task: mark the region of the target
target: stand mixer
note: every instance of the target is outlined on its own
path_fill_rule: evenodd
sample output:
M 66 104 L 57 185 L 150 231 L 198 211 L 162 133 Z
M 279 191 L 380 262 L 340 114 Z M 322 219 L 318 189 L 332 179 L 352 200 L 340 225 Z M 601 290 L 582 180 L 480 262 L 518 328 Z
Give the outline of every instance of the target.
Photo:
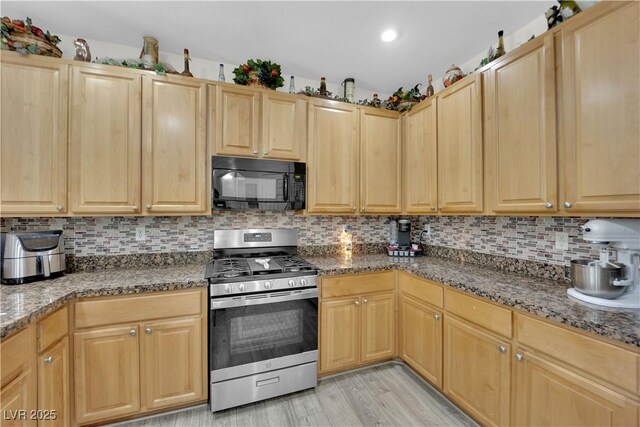
M 640 219 L 596 219 L 588 222 L 581 227 L 583 234 L 583 239 L 595 244 L 602 245 L 599 260 L 571 260 L 571 279 L 574 287 L 568 289 L 567 294 L 574 298 L 593 304 L 611 307 L 640 309 Z M 609 257 L 610 248 L 617 252 L 617 262 L 610 262 Z

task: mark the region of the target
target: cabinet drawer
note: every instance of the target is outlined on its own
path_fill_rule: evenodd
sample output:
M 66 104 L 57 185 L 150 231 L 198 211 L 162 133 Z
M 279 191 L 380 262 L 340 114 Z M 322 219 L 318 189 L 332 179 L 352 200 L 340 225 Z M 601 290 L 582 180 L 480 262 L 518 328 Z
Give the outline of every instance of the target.
M 390 272 L 327 277 L 321 279 L 321 294 L 322 298 L 329 298 L 385 291 L 395 290 L 395 277 L 393 271 L 388 271 Z
M 76 328 L 82 328 L 113 324 L 136 322 L 140 321 L 191 315 L 199 315 L 201 311 L 201 300 L 202 292 L 198 290 L 176 292 L 126 296 L 109 299 L 89 300 L 76 303 L 75 310 L 75 322 Z
M 456 292 L 447 290 L 445 300 L 445 309 L 449 312 L 474 323 L 491 331 L 509 338 L 512 338 L 512 313 L 509 309 L 502 308 L 474 297 L 469 296 Z
M 38 322 L 37 327 L 37 348 L 38 354 L 56 342 L 61 338 L 68 334 L 68 308 L 65 306 L 47 317 L 43 320 Z
M 7 338 L 2 339 L 0 350 L 0 361 L 1 387 L 4 387 L 14 380 L 19 377 L 22 372 L 31 368 L 33 359 L 35 356 L 35 334 L 33 324 L 19 332 Z
M 426 279 L 421 279 L 402 272 L 399 277 L 400 278 L 399 283 L 400 290 L 404 293 L 424 302 L 428 303 L 440 308 L 443 308 L 443 293 L 444 295 L 443 288 Z
M 519 344 L 538 350 L 561 361 L 584 371 L 607 382 L 634 393 L 639 391 L 638 385 L 640 355 L 625 350 L 618 347 L 548 323 L 517 314 L 515 318 L 516 330 L 516 338 Z

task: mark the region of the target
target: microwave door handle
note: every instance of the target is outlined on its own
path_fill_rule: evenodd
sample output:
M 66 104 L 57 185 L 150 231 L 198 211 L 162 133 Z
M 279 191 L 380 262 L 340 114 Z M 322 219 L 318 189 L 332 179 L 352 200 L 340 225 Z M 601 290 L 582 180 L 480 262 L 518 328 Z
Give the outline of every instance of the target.
M 284 201 L 287 202 L 289 201 L 289 174 L 285 174 L 285 177 L 283 181 L 283 185 Z

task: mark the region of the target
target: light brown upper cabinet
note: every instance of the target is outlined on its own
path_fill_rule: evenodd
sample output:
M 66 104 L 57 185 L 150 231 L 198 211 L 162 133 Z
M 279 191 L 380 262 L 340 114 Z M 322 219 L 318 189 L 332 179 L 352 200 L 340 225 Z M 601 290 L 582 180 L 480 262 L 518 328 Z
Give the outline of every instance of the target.
M 401 143 L 400 122 L 398 113 L 384 110 L 360 109 L 360 213 L 401 213 Z
M 252 157 L 259 157 L 259 136 L 260 92 L 248 88 L 225 85 L 209 86 L 209 131 L 214 140 L 212 147 L 216 155 L 222 155 Z
M 118 69 L 109 70 L 73 65 L 71 81 L 71 111 L 70 115 L 71 131 L 69 156 L 70 198 L 70 211 L 74 214 L 131 214 L 140 212 L 141 196 L 140 188 L 141 176 L 141 73 Z
M 557 212 L 557 163 L 555 73 L 553 37 L 542 37 L 529 42 L 516 52 L 500 59 L 484 74 L 484 115 L 486 169 L 485 186 L 489 202 L 489 208 L 498 213 L 513 212 Z
M 67 110 L 68 88 L 68 66 L 60 62 L 32 57 L 24 58 L 3 51 L 1 69 L 1 118 L 0 163 L 1 173 L 0 210 L 3 216 L 18 216 L 22 214 L 49 215 L 64 214 L 67 210 Z
M 444 213 L 480 213 L 483 209 L 483 147 L 481 105 L 481 84 L 480 75 L 475 74 L 467 77 L 446 89 L 437 96 L 438 154 L 438 194 L 439 212 Z
M 359 113 L 357 108 L 353 105 L 336 101 L 318 100 L 309 101 L 308 116 L 309 135 L 307 177 L 308 186 L 307 197 L 307 211 L 311 213 L 356 213 L 358 201 L 358 181 Z
M 307 123 L 307 101 L 299 97 L 273 91 L 262 94 L 262 100 L 261 123 L 262 127 L 261 156 L 265 158 L 297 161 L 301 161 L 305 158 Z
M 209 174 L 210 162 L 206 141 L 206 84 L 195 79 L 189 79 L 144 75 L 143 80 L 143 120 L 142 131 L 143 151 L 142 178 L 144 211 L 148 214 L 210 214 L 210 178 Z
M 565 192 L 561 199 L 567 212 L 578 214 L 583 212 L 604 213 L 640 213 L 640 32 L 639 28 L 640 2 L 606 2 L 599 6 L 600 15 L 585 13 L 566 23 L 561 32 L 562 64 L 562 112 L 561 121 L 564 150 L 562 164 L 564 168 Z
M 424 101 L 415 107 L 403 117 L 404 124 L 403 143 L 404 172 L 403 183 L 404 212 L 408 214 L 417 214 L 436 213 L 437 209 L 437 113 L 436 97 L 432 97 L 431 99 Z
M 299 161 L 304 160 L 305 154 L 307 125 L 306 120 L 306 106 L 307 102 L 304 98 L 274 91 L 233 86 L 220 84 L 209 86 L 209 116 L 211 145 L 216 155 L 249 157 Z

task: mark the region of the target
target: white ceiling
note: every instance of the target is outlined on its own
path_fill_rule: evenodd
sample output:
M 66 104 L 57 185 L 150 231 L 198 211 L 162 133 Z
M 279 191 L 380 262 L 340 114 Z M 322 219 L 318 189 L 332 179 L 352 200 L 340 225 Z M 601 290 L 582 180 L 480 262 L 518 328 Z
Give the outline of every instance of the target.
M 272 59 L 282 65 L 283 73 L 315 79 L 325 75 L 331 83 L 339 83 L 346 77 L 354 77 L 358 87 L 390 94 L 401 86 L 407 87 L 426 80 L 426 74 L 432 73 L 438 79 L 452 63 L 462 63 L 495 43 L 498 30 L 503 29 L 507 34 L 522 27 L 544 13 L 552 1 L 357 1 L 240 2 L 236 1 L 162 2 L 45 2 L 3 1 L 0 13 L 11 18 L 31 17 L 36 25 L 55 34 L 59 33 L 141 47 L 142 35 L 154 35 L 158 40 L 162 51 L 179 54 L 186 46 L 194 57 L 234 64 L 244 63 L 248 58 Z M 380 40 L 380 33 L 387 28 L 394 28 L 399 34 L 395 42 L 385 43 Z

